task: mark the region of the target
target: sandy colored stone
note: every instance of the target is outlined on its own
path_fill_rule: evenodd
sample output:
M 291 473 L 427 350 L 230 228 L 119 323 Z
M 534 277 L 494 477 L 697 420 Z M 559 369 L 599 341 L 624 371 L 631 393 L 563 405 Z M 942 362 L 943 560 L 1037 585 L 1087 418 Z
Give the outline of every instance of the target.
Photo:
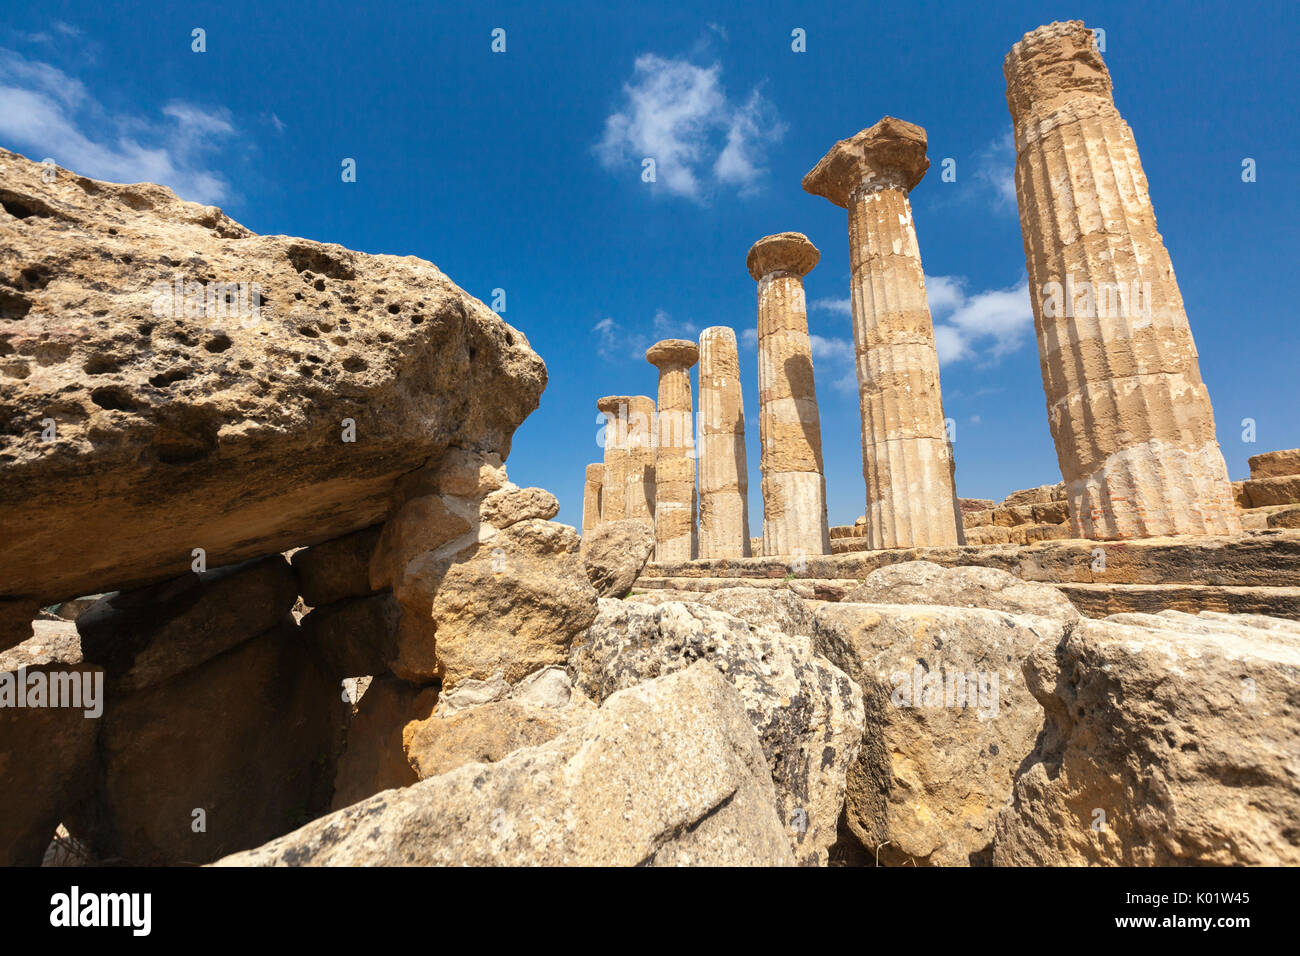
M 602 599 L 599 618 L 574 646 L 569 664 L 576 688 L 598 703 L 620 690 L 690 667 L 695 661 L 709 661 L 736 687 L 760 740 L 776 789 L 777 806 L 795 858 L 803 865 L 825 864 L 843 802 L 846 770 L 856 758 L 863 717 L 859 688 L 841 671 L 813 652 L 811 638 L 787 635 L 767 626 L 754 627 L 727 613 L 698 605 L 672 604 L 653 605 Z
M 699 351 L 695 342 L 669 338 L 653 345 L 646 351 L 646 360 L 659 370 L 659 383 L 656 415 L 655 478 L 655 516 L 656 560 L 666 561 L 689 560 L 697 556 L 696 525 L 697 499 L 693 404 L 689 369 L 697 363 Z
M 1274 512 L 1267 517 L 1267 528 L 1300 529 L 1300 507 L 1289 507 Z
M 628 396 L 627 459 L 625 481 L 625 517 L 639 521 L 653 533 L 655 528 L 656 476 L 656 415 L 656 401 L 648 396 Z
M 963 540 L 953 477 L 955 467 L 940 394 L 938 359 L 908 192 L 922 179 L 928 166 L 925 130 L 914 124 L 884 116 L 877 124 L 837 143 L 803 179 L 803 189 L 848 209 L 854 339 L 861 410 L 863 471 L 866 488 L 866 535 L 877 548 L 957 545 Z
M 310 547 L 295 551 L 290 560 L 299 584 L 299 592 L 308 606 L 315 607 L 354 597 L 359 597 L 372 592 L 369 577 L 370 560 L 380 537 L 382 526 L 377 525 Z
M 199 573 L 191 572 L 173 580 L 127 592 L 108 593 L 80 616 L 76 622 L 85 661 L 103 667 L 115 696 L 169 680 L 276 626 L 289 613 L 297 597 L 298 581 L 282 555 L 273 555 Z
M 655 545 L 653 531 L 634 518 L 604 524 L 581 537 L 580 553 L 588 578 L 599 595 L 603 597 L 623 597 L 631 589 L 652 555 Z
M 1016 144 L 1016 186 L 1049 421 L 1069 501 L 1073 536 L 1100 539 L 1231 533 L 1240 529 L 1224 460 L 1216 438 L 1213 412 L 1172 264 L 1158 229 L 1134 136 L 1113 103 L 1111 79 L 1090 31 L 1079 21 L 1052 23 L 1025 35 L 1004 59 L 1004 70 Z
M 866 717 L 862 750 L 848 774 L 846 805 L 847 826 L 865 848 L 886 865 L 973 865 L 989 863 L 996 814 L 1008 801 L 1019 766 L 1032 749 L 1042 723 L 1042 712 L 1020 678 L 1020 664 L 1036 647 L 1055 647 L 1069 625 L 1049 618 L 1012 615 L 982 608 L 930 607 L 841 603 L 816 605 L 816 649 L 849 674 L 863 689 Z
M 704 606 L 727 613 L 739 618 L 754 627 L 770 627 L 786 635 L 812 638 L 814 631 L 814 618 L 806 603 L 790 590 L 732 587 L 712 591 L 697 600 Z
M 700 431 L 699 486 L 699 558 L 749 557 L 748 487 L 744 408 L 736 335 L 731 327 L 715 326 L 702 331 L 699 338 Z
M 851 603 L 942 606 L 982 608 L 1013 614 L 1053 618 L 1065 625 L 1079 620 L 1079 613 L 1059 589 L 1049 584 L 1024 581 L 1004 571 L 980 567 L 964 567 L 946 568 L 927 561 L 912 561 L 893 565 L 875 571 L 856 589 L 845 596 L 844 600 Z
M 571 640 L 595 619 L 597 597 L 579 555 L 580 538 L 572 527 L 538 519 L 526 519 L 451 557 L 441 559 L 431 554 L 413 560 L 406 571 L 412 581 L 411 596 L 402 596 L 403 610 L 394 674 L 417 682 L 439 675 L 447 688 L 466 678 L 483 679 L 500 670 L 511 683 L 540 667 L 565 661 Z M 428 669 L 430 646 L 436 646 L 437 670 Z M 423 607 L 429 608 L 423 622 L 418 620 Z
M 790 865 L 793 860 L 776 811 L 773 788 L 759 744 L 737 693 L 709 664 L 699 666 L 614 694 L 591 721 L 541 746 L 522 749 L 491 765 L 470 764 L 402 790 L 384 792 L 253 851 L 222 860 L 220 865 Z
M 498 490 L 486 496 L 480 504 L 479 515 L 481 521 L 502 529 L 524 520 L 533 519 L 549 520 L 559 513 L 559 502 L 551 492 L 535 487 L 521 488 L 509 482 Z
M 406 587 L 407 566 L 416 557 L 427 552 L 432 552 L 470 532 L 478 524 L 477 503 L 454 497 L 430 494 L 409 498 L 397 507 L 385 523 L 372 555 L 369 568 L 370 586 L 376 590 L 391 588 L 400 595 Z
M 998 816 L 994 861 L 1000 865 L 1295 865 L 1300 859 L 1294 824 L 1300 816 L 1300 718 L 1294 705 L 1300 682 L 1300 623 L 1252 616 L 1165 614 L 1125 614 L 1103 621 L 1084 621 L 1056 648 L 1041 646 L 1023 665 L 1028 687 L 1047 712 L 1042 738 L 1015 783 L 1014 802 Z
M 626 492 L 629 463 L 628 430 L 630 396 L 605 396 L 597 400 L 597 409 L 604 415 L 603 444 L 604 483 L 601 498 L 601 522 L 622 520 L 626 515 Z
M 336 810 L 355 804 L 385 790 L 409 786 L 419 779 L 405 755 L 404 738 L 407 726 L 428 718 L 440 698 L 436 687 L 419 687 L 400 680 L 389 674 L 381 674 L 372 681 L 357 704 L 357 711 L 348 726 L 345 746 L 337 764 L 331 809 Z
M 546 379 L 544 366 L 523 335 L 454 284 L 432 264 L 411 256 L 371 255 L 301 238 L 256 235 L 212 207 L 185 202 L 156 184 L 114 185 L 55 170 L 6 150 L 0 230 L 0 418 L 9 423 L 0 439 L 0 524 L 7 532 L 0 570 L 2 596 L 32 598 L 41 605 L 96 592 L 131 589 L 185 573 L 197 546 L 206 549 L 208 566 L 220 566 L 337 537 L 383 520 L 397 479 L 460 445 L 506 454 L 516 426 L 536 407 Z M 45 419 L 56 422 L 55 441 L 42 441 Z M 344 442 L 345 419 L 354 423 L 356 441 Z M 59 503 L 57 507 L 33 508 L 36 500 Z M 177 303 L 173 283 L 180 278 L 183 295 Z
M 587 464 L 585 471 L 583 505 L 582 531 L 584 535 L 600 523 L 601 495 L 605 469 L 604 463 Z
M 758 365 L 762 488 L 764 515 L 762 555 L 803 557 L 830 552 L 821 434 L 803 278 L 819 261 L 819 252 L 803 233 L 789 232 L 762 237 L 748 251 L 746 263 L 751 275 L 758 283 Z
M 1300 474 L 1286 477 L 1251 479 L 1244 482 L 1243 490 L 1254 509 L 1267 506 L 1300 504 Z
M 1011 539 L 1011 529 L 1000 526 L 965 527 L 964 534 L 967 546 L 977 546 L 1009 543 Z
M 1263 453 L 1259 455 L 1251 456 L 1248 460 L 1251 479 L 1258 479 L 1287 477 L 1300 475 L 1300 449 L 1288 449 Z

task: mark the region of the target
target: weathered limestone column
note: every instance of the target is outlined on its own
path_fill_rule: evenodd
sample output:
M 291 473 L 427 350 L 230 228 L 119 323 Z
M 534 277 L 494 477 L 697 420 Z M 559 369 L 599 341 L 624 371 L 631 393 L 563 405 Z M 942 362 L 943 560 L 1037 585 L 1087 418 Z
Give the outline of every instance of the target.
M 604 475 L 601 497 L 601 524 L 626 518 L 626 491 L 629 462 L 627 436 L 630 396 L 605 396 L 597 400 L 597 409 L 604 414 L 606 422 L 604 437 Z
M 1074 534 L 1097 539 L 1239 532 L 1240 528 L 1224 460 L 1216 439 L 1212 408 L 1171 261 L 1160 236 L 1133 134 L 1113 104 L 1111 77 L 1082 21 L 1046 25 L 1024 36 L 1004 59 L 1004 71 L 1016 142 L 1016 186 L 1049 421 L 1067 491 Z
M 750 556 L 748 516 L 745 426 L 736 334 L 731 327 L 718 326 L 704 329 L 699 338 L 699 521 L 698 534 L 700 558 L 729 558 Z
M 938 360 L 919 251 L 908 195 L 928 169 L 926 131 L 916 125 L 887 116 L 873 126 L 837 143 L 802 180 L 803 188 L 849 210 L 852 311 L 862 427 L 861 437 L 866 498 L 866 534 L 872 548 L 938 547 L 965 543 L 953 479 L 954 463 L 941 400 Z
M 655 431 L 656 409 L 655 400 L 647 396 L 630 396 L 627 429 L 628 454 L 626 480 L 625 517 L 638 519 L 653 531 L 654 523 L 656 485 L 655 474 Z
M 595 463 L 586 465 L 583 504 L 582 529 L 584 534 L 588 531 L 593 529 L 601 523 L 601 498 L 605 467 L 603 463 Z
M 758 346 L 762 490 L 764 510 L 763 555 L 826 554 L 830 552 L 820 428 L 802 277 L 819 262 L 819 250 L 801 233 L 789 232 L 763 237 L 750 248 L 746 267 L 758 284 Z
M 656 542 L 655 561 L 662 564 L 688 561 L 694 558 L 696 502 L 696 478 L 692 396 L 689 370 L 697 362 L 698 350 L 696 344 L 687 340 L 671 339 L 656 343 L 646 353 L 646 360 L 659 369 L 655 471 L 655 504 L 654 519 Z

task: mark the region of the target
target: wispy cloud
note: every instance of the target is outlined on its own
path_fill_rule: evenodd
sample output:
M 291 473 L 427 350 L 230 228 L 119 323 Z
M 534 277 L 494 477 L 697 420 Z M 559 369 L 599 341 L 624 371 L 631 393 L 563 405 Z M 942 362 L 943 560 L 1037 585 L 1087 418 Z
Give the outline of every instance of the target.
M 627 325 L 609 317 L 603 318 L 593 326 L 591 331 L 596 335 L 598 355 L 608 360 L 628 360 L 645 361 L 645 351 L 656 342 L 670 338 L 696 339 L 701 328 L 690 320 L 676 319 L 663 309 L 658 309 L 649 321 L 640 327 Z
M 765 172 L 766 148 L 782 138 L 786 127 L 756 86 L 742 102 L 732 102 L 721 85 L 721 65 L 699 66 L 685 59 L 671 59 L 647 52 L 636 59 L 632 78 L 623 88 L 624 104 L 606 119 L 603 137 L 594 149 L 602 165 L 611 170 L 640 170 L 643 159 L 654 159 L 656 184 L 673 194 L 703 202 L 712 188 L 729 187 L 744 195 L 757 189 Z
M 1017 204 L 1014 176 L 1015 164 L 1015 149 L 1013 134 L 1009 130 L 990 143 L 976 157 L 973 177 L 980 189 L 981 194 L 998 210 L 1016 212 Z
M 1027 278 L 1011 288 L 990 290 L 968 295 L 965 291 L 965 279 L 953 276 L 927 276 L 925 282 L 934 324 L 935 339 L 941 365 L 966 360 L 993 362 L 1022 345 L 1032 332 L 1033 320 Z
M 121 182 L 156 182 L 171 188 L 184 198 L 205 203 L 220 203 L 230 196 L 229 182 L 208 164 L 207 158 L 216 147 L 237 133 L 227 110 L 209 110 L 184 101 L 170 101 L 161 108 L 158 119 L 110 113 L 99 104 L 80 81 L 49 63 L 31 60 L 12 50 L 0 48 L 0 140 L 38 160 L 52 159 L 59 165 L 90 177 Z

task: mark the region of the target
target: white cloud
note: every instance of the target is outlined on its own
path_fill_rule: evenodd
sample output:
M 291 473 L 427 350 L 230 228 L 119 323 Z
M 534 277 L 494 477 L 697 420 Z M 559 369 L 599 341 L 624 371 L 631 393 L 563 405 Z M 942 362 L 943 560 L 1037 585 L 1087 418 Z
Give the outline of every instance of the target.
M 935 340 L 941 364 L 950 364 L 962 360 L 980 358 L 986 361 L 994 361 L 1019 347 L 1032 332 L 1033 320 L 1027 278 L 1011 288 L 985 291 L 967 296 L 963 279 L 951 276 L 926 276 L 925 281 L 934 324 Z
M 84 176 L 120 182 L 156 182 L 171 188 L 184 198 L 205 203 L 220 203 L 230 195 L 229 183 L 217 172 L 207 167 L 203 157 L 219 142 L 234 136 L 235 130 L 226 111 L 213 111 L 180 101 L 171 101 L 161 109 L 162 119 L 150 120 L 134 116 L 109 114 L 87 91 L 82 83 L 51 64 L 27 60 L 15 51 L 0 48 L 0 140 L 38 160 L 53 159 L 57 164 Z
M 593 326 L 591 331 L 597 335 L 597 352 L 602 358 L 616 360 L 631 359 L 644 362 L 646 350 L 657 341 L 670 338 L 697 339 L 700 329 L 693 321 L 676 319 L 661 308 L 654 313 L 647 325 L 640 328 L 626 326 L 610 317 L 603 318 Z
M 730 186 L 743 194 L 755 190 L 765 171 L 763 165 L 767 144 L 781 140 L 785 130 L 774 109 L 755 87 L 741 105 L 730 101 L 720 83 L 721 65 L 702 67 L 683 59 L 671 59 L 645 53 L 635 60 L 633 78 L 623 86 L 625 101 L 621 109 L 607 117 L 603 136 L 595 150 L 600 162 L 608 169 L 640 168 L 642 160 L 649 157 L 655 161 L 656 183 L 674 194 L 702 201 L 709 186 Z
M 1014 176 L 1015 164 L 1015 147 L 1013 134 L 1009 130 L 993 141 L 976 157 L 976 168 L 973 176 L 994 207 L 1015 212 L 1017 204 Z
M 851 297 L 846 297 L 841 299 L 824 298 L 812 300 L 809 303 L 810 309 L 828 311 L 848 316 L 851 315 Z

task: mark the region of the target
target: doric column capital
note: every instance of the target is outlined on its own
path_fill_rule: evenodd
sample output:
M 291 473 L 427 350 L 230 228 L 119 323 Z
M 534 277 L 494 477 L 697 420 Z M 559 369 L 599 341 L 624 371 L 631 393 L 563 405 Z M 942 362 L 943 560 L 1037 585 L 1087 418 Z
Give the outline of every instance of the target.
M 694 366 L 698 359 L 698 348 L 695 342 L 681 339 L 668 339 L 656 343 L 649 348 L 645 354 L 646 360 L 662 372 L 675 369 L 688 369 Z
M 811 194 L 823 196 L 836 205 L 847 208 L 855 191 L 861 188 L 899 188 L 909 193 L 921 180 L 928 168 L 926 131 L 918 125 L 886 116 L 873 126 L 837 143 L 802 180 L 802 188 Z
M 634 396 L 618 395 L 611 395 L 597 399 L 596 406 L 599 411 L 608 415 L 621 415 L 626 416 L 628 408 Z
M 746 261 L 748 270 L 756 282 L 768 275 L 781 272 L 793 274 L 802 277 L 818 264 L 820 256 L 818 249 L 804 234 L 796 232 L 786 232 L 762 237 L 749 250 Z
M 1050 110 L 1067 101 L 1085 97 L 1099 97 L 1109 103 L 1112 99 L 1112 83 L 1106 66 L 1095 45 L 1093 32 L 1079 20 L 1051 23 L 1025 34 L 1012 48 L 1005 58 L 1003 68 L 1007 86 L 1007 100 L 1015 124 L 1019 126 L 1023 118 L 1033 111 Z

